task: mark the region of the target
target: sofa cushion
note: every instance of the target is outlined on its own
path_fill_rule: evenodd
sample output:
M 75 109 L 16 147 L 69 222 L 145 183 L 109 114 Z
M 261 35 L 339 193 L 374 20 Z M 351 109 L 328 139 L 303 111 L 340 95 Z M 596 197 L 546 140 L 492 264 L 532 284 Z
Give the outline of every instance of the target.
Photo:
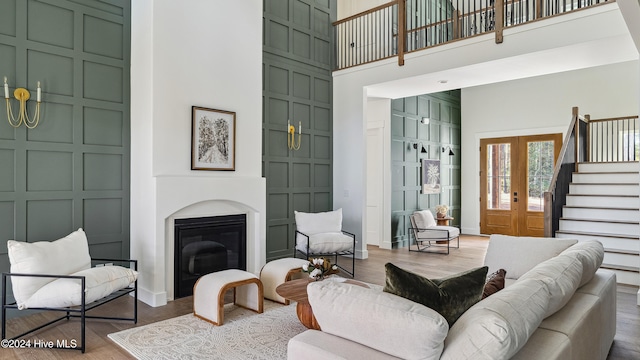
M 292 360 L 330 360 L 350 360 L 355 359 L 382 360 L 401 359 L 355 342 L 317 330 L 307 330 L 295 336 L 288 342 L 287 351 L 287 359 Z
M 85 300 L 85 304 L 101 299 L 116 291 L 126 287 L 137 279 L 137 272 L 131 269 L 118 266 L 103 266 L 101 267 L 96 267 L 70 274 L 76 276 L 85 276 L 85 283 L 86 289 Z M 25 302 L 24 308 L 47 307 L 65 307 L 81 305 L 81 281 L 78 279 L 62 278 L 51 282 L 42 287 Z
M 563 255 L 554 257 L 537 265 L 521 277 L 518 281 L 531 278 L 539 279 L 545 282 L 549 296 L 549 305 L 544 316 L 545 318 L 553 314 L 565 306 L 574 294 L 579 284 L 582 277 L 583 268 L 582 263 L 577 256 L 571 255 Z
M 307 235 L 314 235 L 314 234 L 330 232 L 337 233 L 341 232 L 342 228 L 342 209 L 338 209 L 333 211 L 314 213 L 309 213 L 294 211 L 296 226 L 296 230 L 297 230 Z
M 538 264 L 559 254 L 578 241 L 573 239 L 522 237 L 499 235 L 491 235 L 484 262 L 484 265 L 489 266 L 489 273 L 492 273 L 501 268 L 507 270 L 506 279 L 517 279 Z
M 474 304 L 481 300 L 487 273 L 487 267 L 480 267 L 444 278 L 431 280 L 422 276 L 400 268 L 388 262 L 385 266 L 386 277 L 384 291 L 403 297 L 433 309 L 445 317 L 450 326 L 454 324 L 460 315 Z
M 309 302 L 313 310 L 314 315 L 323 332 L 347 339 L 388 354 L 405 359 L 439 359 L 442 352 L 446 335 L 449 328 L 445 318 L 435 311 L 415 302 L 387 293 L 350 284 L 331 281 L 310 282 L 307 288 Z
M 322 233 L 311 235 L 308 240 L 310 244 L 309 247 L 309 253 L 331 253 L 351 250 L 354 246 L 353 242 L 353 238 L 340 232 L 331 232 L 329 233 Z M 299 234 L 296 248 L 304 252 L 307 252 L 307 238 Z
M 579 242 L 563 251 L 560 255 L 573 255 L 578 257 L 582 263 L 583 267 L 582 275 L 579 287 L 583 286 L 591 280 L 603 261 L 604 255 L 604 249 L 602 243 L 596 240 L 588 240 Z
M 507 359 L 514 355 L 524 346 L 541 322 L 548 305 L 548 296 L 544 282 L 536 279 L 526 279 L 517 282 L 510 286 L 476 304 L 464 313 L 451 328 L 445 342 L 445 349 L 440 359 L 447 360 L 484 360 Z
M 488 279 L 485 284 L 483 289 L 482 300 L 489 296 L 501 290 L 505 287 L 505 281 L 506 271 L 503 269 L 499 269 L 499 270 L 489 275 Z
M 51 242 L 43 241 L 30 243 L 12 240 L 7 241 L 8 254 L 11 265 L 10 272 L 15 273 L 68 275 L 91 267 L 91 260 L 89 255 L 87 237 L 81 228 L 63 238 Z M 11 280 L 14 297 L 19 308 L 23 307 L 25 302 L 39 289 L 46 284 L 52 282 L 56 278 L 40 277 L 22 277 L 14 276 Z
M 430 210 L 422 210 L 414 212 L 413 217 L 415 224 L 416 227 L 422 229 L 430 227 L 436 226 L 436 222 Z

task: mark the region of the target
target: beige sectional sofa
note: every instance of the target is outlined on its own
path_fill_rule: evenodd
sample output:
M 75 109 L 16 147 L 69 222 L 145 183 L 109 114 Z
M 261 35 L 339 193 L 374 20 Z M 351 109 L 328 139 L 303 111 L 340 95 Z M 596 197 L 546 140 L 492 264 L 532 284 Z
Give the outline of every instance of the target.
M 562 239 L 513 237 L 493 235 L 484 260 L 491 273 L 502 267 L 507 271 L 506 288 L 471 306 L 450 328 L 445 319 L 438 313 L 422 305 L 389 293 L 336 282 L 312 282 L 308 288 L 310 302 L 322 331 L 308 330 L 291 339 L 288 345 L 288 359 L 438 359 L 460 360 L 465 359 L 513 359 L 574 360 L 606 359 L 616 331 L 616 278 L 614 273 L 599 268 L 602 262 L 604 251 L 600 242 Z

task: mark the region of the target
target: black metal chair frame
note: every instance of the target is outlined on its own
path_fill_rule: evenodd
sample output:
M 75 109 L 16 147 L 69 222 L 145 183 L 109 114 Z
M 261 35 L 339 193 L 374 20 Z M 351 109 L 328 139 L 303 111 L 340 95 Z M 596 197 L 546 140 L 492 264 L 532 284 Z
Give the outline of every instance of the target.
M 351 250 L 341 251 L 337 252 L 323 253 L 312 253 L 310 250 L 310 242 L 309 236 L 297 230 L 296 229 L 294 237 L 294 252 L 293 257 L 296 258 L 298 252 L 304 255 L 306 259 L 317 257 L 332 257 L 336 260 L 333 263 L 340 269 L 352 277 L 354 277 L 355 271 L 355 235 L 351 233 L 346 231 L 342 231 L 343 234 L 347 235 L 352 238 L 353 242 Z M 351 271 L 344 267 L 338 263 L 338 256 L 350 256 L 352 260 Z M 299 234 L 307 238 L 307 243 L 306 252 L 298 249 L 296 245 L 297 245 L 297 235 Z
M 129 286 L 114 292 L 106 297 L 95 301 L 89 304 L 85 304 L 85 291 L 82 291 L 80 305 L 71 307 L 52 307 L 54 308 L 44 307 L 30 308 L 26 310 L 50 311 L 65 312 L 66 314 L 60 317 L 38 326 L 19 335 L 9 338 L 9 340 L 16 340 L 64 319 L 76 318 L 80 318 L 80 334 L 81 338 L 79 346 L 65 342 L 58 342 L 47 349 L 62 349 L 79 350 L 84 354 L 86 349 L 85 326 L 85 322 L 86 318 L 95 319 L 132 321 L 137 324 L 137 293 L 138 288 L 136 279 L 133 287 Z M 2 272 L 2 339 L 7 339 L 6 332 L 7 310 L 19 310 L 16 303 L 7 304 L 7 279 L 14 276 L 27 277 L 44 277 L 60 279 L 64 278 L 80 280 L 82 289 L 86 289 L 86 280 L 85 276 L 41 274 L 8 273 Z M 107 303 L 133 292 L 134 296 L 133 318 L 119 317 L 111 317 L 86 315 L 86 312 Z M 134 270 L 137 270 L 137 260 L 107 259 L 97 258 L 90 261 L 134 264 Z
M 459 249 L 459 235 L 455 237 L 450 237 L 450 233 L 448 229 L 426 228 L 417 228 L 411 227 L 408 228 L 409 236 L 409 245 L 408 247 L 409 251 L 418 252 L 427 252 L 445 254 L 450 254 L 450 248 Z M 417 232 L 422 232 L 425 231 L 433 231 L 442 232 L 444 236 L 440 238 L 418 239 L 416 235 Z M 440 250 L 432 251 L 426 250 L 430 248 L 437 248 L 442 249 L 446 248 L 446 253 Z M 451 246 L 450 242 L 457 239 L 457 243 L 455 247 Z M 417 250 L 412 250 L 412 245 L 415 243 Z M 442 242 L 446 242 L 446 244 L 442 244 Z

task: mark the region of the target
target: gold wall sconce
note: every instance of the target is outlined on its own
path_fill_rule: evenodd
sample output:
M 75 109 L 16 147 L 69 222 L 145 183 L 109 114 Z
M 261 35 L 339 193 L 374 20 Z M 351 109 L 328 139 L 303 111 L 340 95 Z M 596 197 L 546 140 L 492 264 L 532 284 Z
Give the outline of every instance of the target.
M 29 118 L 27 111 L 27 102 L 31 96 L 30 92 L 24 88 L 16 88 L 14 92 L 14 96 L 19 102 L 20 109 L 16 120 L 14 116 L 10 102 L 9 89 L 6 75 L 4 78 L 4 95 L 6 102 L 7 116 L 9 124 L 14 128 L 18 128 L 23 122 L 27 128 L 32 129 L 38 126 L 40 114 L 41 92 L 40 81 L 37 82 L 36 99 L 36 107 L 35 112 L 32 118 Z
M 288 121 L 287 130 L 287 134 L 288 146 L 289 150 L 299 150 L 301 143 L 301 121 L 299 122 L 298 133 L 297 143 L 296 144 L 295 137 L 295 126 L 291 125 L 289 119 Z

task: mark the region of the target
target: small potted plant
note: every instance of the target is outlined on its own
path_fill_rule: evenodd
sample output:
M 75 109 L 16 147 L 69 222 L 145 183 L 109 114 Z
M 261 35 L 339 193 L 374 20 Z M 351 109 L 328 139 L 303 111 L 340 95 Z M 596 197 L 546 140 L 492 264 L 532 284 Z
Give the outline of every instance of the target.
M 447 205 L 442 204 L 435 206 L 436 213 L 436 217 L 439 218 L 443 218 L 447 217 L 447 213 L 449 209 Z

